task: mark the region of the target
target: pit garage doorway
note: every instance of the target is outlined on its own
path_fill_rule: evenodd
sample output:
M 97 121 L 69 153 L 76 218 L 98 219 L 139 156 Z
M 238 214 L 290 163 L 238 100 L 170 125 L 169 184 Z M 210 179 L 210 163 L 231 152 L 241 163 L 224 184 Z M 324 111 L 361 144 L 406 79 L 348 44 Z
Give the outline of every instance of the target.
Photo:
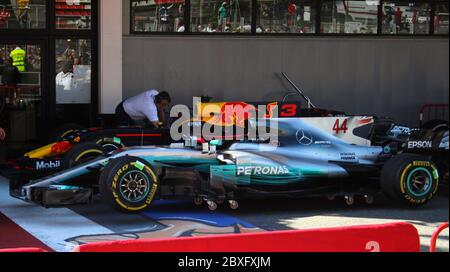
M 44 71 L 44 66 L 42 62 L 44 58 L 45 47 L 45 43 L 40 41 L 0 41 L 0 125 L 6 132 L 8 136 L 6 140 L 6 144 L 3 144 L 0 150 L 0 157 L 5 156 L 7 152 L 16 150 L 37 142 L 44 138 L 46 129 L 44 106 L 48 94 L 48 90 L 43 79 Z

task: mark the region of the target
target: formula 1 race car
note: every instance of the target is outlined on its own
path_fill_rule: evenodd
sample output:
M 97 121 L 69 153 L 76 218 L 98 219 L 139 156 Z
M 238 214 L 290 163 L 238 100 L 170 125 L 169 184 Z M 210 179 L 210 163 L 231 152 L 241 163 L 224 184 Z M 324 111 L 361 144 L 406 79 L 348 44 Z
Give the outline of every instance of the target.
M 158 128 L 132 127 L 102 128 L 94 128 L 84 129 L 72 124 L 71 126 L 65 126 L 55 134 L 51 143 L 45 146 L 29 152 L 17 159 L 8 161 L 8 164 L 3 166 L 2 174 L 11 179 L 18 180 L 27 180 L 40 178 L 62 170 L 67 169 L 81 163 L 95 158 L 99 156 L 127 146 L 158 145 L 166 145 L 171 143 L 169 129 Z
M 215 210 L 220 203 L 228 203 L 233 210 L 239 208 L 238 200 L 244 198 L 322 196 L 345 196 L 347 203 L 352 205 L 356 196 L 363 196 L 367 203 L 372 203 L 376 193 L 382 192 L 394 201 L 414 206 L 420 206 L 431 200 L 437 192 L 439 180 L 439 172 L 436 165 L 427 157 L 414 154 L 401 153 L 386 146 L 357 145 L 334 136 L 318 126 L 316 118 L 280 118 L 277 125 L 278 140 L 274 142 L 266 142 L 261 140 L 231 141 L 222 141 L 216 140 L 198 145 L 193 141 L 188 141 L 183 145 L 173 144 L 169 147 L 137 147 L 125 148 L 48 177 L 24 184 L 11 184 L 11 195 L 17 198 L 49 207 L 64 205 L 90 203 L 94 194 L 99 193 L 102 199 L 120 211 L 132 213 L 141 211 L 149 207 L 155 199 L 192 198 L 196 204 L 207 203 L 209 209 Z M 94 176 L 94 182 L 88 182 L 88 175 Z M 322 117 L 328 122 L 337 117 Z
M 279 110 L 279 140 L 275 143 L 267 143 L 262 139 L 255 138 L 238 141 L 231 139 L 213 140 L 206 148 L 193 141 L 181 147 L 179 143 L 155 146 L 126 148 L 114 145 L 109 151 L 119 149 L 113 152 L 92 152 L 93 156 L 75 156 L 82 159 L 72 161 L 65 170 L 52 175 L 31 178 L 10 179 L 10 192 L 13 197 L 50 207 L 65 205 L 89 203 L 97 192 L 107 202 L 124 212 L 138 212 L 148 207 L 155 198 L 191 197 L 198 204 L 206 202 L 212 211 L 221 203 L 228 202 L 233 209 L 238 207 L 237 199 L 251 197 L 290 197 L 320 195 L 332 197 L 339 195 L 345 196 L 347 203 L 352 205 L 356 195 L 363 196 L 369 204 L 376 193 L 383 192 L 392 199 L 415 206 L 425 204 L 435 195 L 441 175 L 448 181 L 448 125 L 446 131 L 422 130 L 401 126 L 392 121 L 368 116 L 350 116 L 341 112 L 316 109 L 309 98 L 284 75 L 308 103 L 308 108 L 303 109 L 296 103 L 277 102 L 268 104 L 267 112 L 272 111 L 274 104 Z M 225 105 L 250 105 L 244 102 L 214 103 L 222 114 L 217 121 L 209 115 L 201 116 L 200 123 L 219 122 L 235 126 L 239 118 L 222 115 Z M 239 119 L 248 127 L 251 118 L 247 116 Z M 104 143 L 119 143 L 120 138 L 116 136 Z M 268 114 L 266 120 L 274 119 Z

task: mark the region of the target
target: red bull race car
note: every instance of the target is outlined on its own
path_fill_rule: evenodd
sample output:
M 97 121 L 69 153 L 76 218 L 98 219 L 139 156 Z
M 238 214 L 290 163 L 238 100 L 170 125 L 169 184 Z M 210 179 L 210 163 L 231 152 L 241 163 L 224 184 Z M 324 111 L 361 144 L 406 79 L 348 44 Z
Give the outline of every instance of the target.
M 0 172 L 10 179 L 18 182 L 40 178 L 62 170 L 67 169 L 100 156 L 125 147 L 138 146 L 161 146 L 168 145 L 174 142 L 171 137 L 169 128 L 147 128 L 142 126 L 106 128 L 82 128 L 75 124 L 68 124 L 56 130 L 50 138 L 53 138 L 52 143 L 26 153 L 18 159 L 10 159 L 7 164 L 2 166 Z M 202 116 L 200 115 L 188 121 L 194 125 L 197 123 L 203 124 L 208 123 L 212 124 L 221 123 L 224 127 L 237 126 L 245 126 L 247 120 L 254 116 L 246 116 L 245 119 L 237 119 L 234 117 L 225 117 L 216 120 L 210 116 Z M 289 109 L 289 113 L 294 117 L 299 117 L 302 113 L 300 103 L 288 103 L 272 102 L 270 108 L 271 112 L 275 107 L 279 106 L 283 109 Z M 228 105 L 242 105 L 256 107 L 259 103 L 233 102 L 219 102 L 215 103 L 203 103 L 196 106 L 202 107 L 209 107 L 213 106 L 220 109 Z M 324 114 L 324 111 L 317 110 L 311 113 L 318 116 Z M 238 114 L 235 116 L 242 116 Z
M 33 179 L 48 175 L 57 171 L 69 168 L 77 164 L 94 158 L 126 146 L 161 145 L 170 144 L 170 133 L 169 129 L 159 129 L 140 127 L 97 128 L 90 128 L 86 129 L 66 127 L 50 144 L 29 152 L 17 159 L 10 159 L 2 168 L 2 174 L 11 179 Z

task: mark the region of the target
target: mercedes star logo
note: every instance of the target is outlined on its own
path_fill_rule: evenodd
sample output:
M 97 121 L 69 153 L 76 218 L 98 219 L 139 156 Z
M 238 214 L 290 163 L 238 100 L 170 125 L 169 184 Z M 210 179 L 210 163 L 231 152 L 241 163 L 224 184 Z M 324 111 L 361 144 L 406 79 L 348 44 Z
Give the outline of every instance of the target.
M 296 136 L 298 142 L 302 145 L 308 146 L 312 144 L 313 144 L 313 138 L 311 134 L 311 133 L 308 132 L 303 130 L 298 130 Z

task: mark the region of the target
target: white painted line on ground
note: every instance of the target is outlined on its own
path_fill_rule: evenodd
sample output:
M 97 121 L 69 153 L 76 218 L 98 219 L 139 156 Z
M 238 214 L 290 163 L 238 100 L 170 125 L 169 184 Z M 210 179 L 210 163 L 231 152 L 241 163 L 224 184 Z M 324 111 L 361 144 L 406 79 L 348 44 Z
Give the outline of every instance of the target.
M 74 245 L 66 243 L 65 240 L 73 237 L 85 235 L 108 234 L 114 233 L 112 231 L 66 208 L 48 209 L 35 205 L 27 203 L 9 196 L 9 188 L 7 180 L 0 176 L 0 212 L 5 215 L 32 235 L 53 249 L 58 252 L 69 252 L 73 250 Z

